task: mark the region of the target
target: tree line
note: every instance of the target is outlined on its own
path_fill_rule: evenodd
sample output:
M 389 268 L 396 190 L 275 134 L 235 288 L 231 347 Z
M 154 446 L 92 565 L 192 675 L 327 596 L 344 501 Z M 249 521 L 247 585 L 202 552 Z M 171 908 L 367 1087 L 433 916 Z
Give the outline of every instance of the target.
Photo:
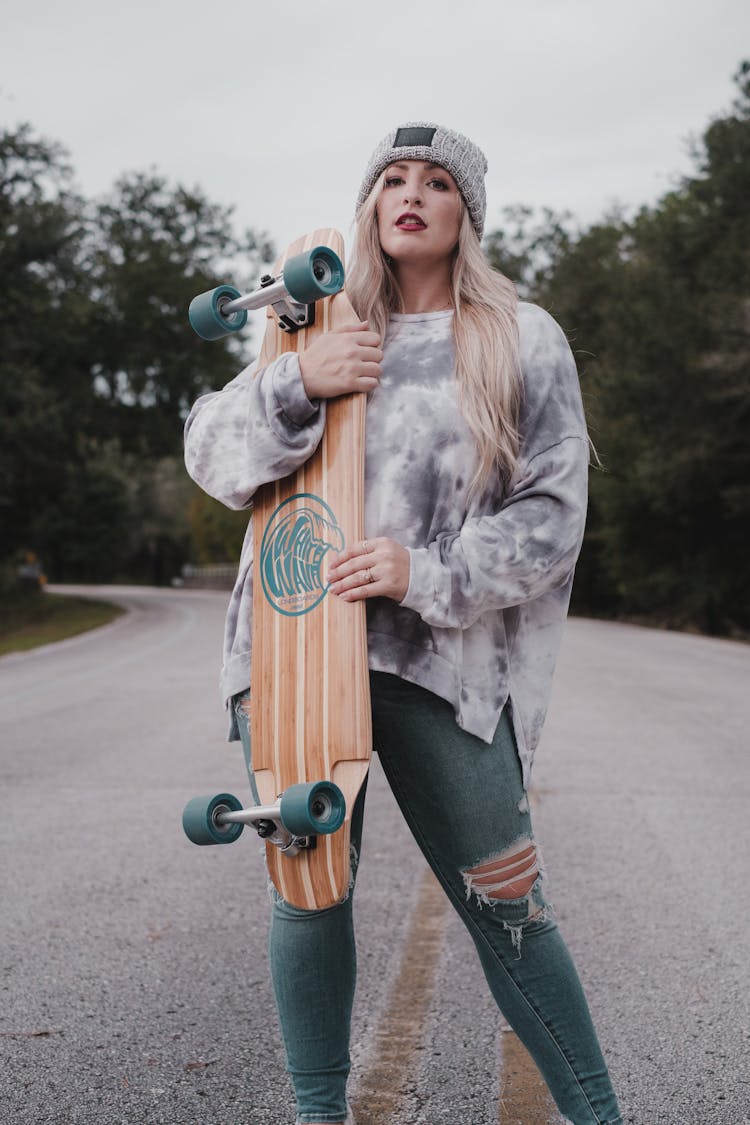
M 547 307 L 565 329 L 577 359 L 590 431 L 600 464 L 591 474 L 587 534 L 577 572 L 573 609 L 582 613 L 633 618 L 721 635 L 748 635 L 750 620 L 746 557 L 750 512 L 750 63 L 744 62 L 735 76 L 736 98 L 729 112 L 715 118 L 692 147 L 693 171 L 654 206 L 641 208 L 633 218 L 617 212 L 582 230 L 569 215 L 535 214 L 522 207 L 508 210 L 502 228 L 488 236 L 487 251 L 492 263 L 516 280 L 521 294 Z
M 124 175 L 105 199 L 87 200 L 77 191 L 65 151 L 25 127 L 0 133 L 0 585 L 10 582 L 23 552 L 35 550 L 52 580 L 169 582 L 184 562 L 232 561 L 238 554 L 246 517 L 221 509 L 189 483 L 182 464 L 181 437 L 185 415 L 197 395 L 225 384 L 249 358 L 249 335 L 205 346 L 190 330 L 185 313 L 192 296 L 231 277 L 239 286 L 252 284 L 274 251 L 263 231 L 236 232 L 232 211 L 153 172 Z M 736 76 L 736 101 L 693 142 L 692 172 L 655 204 L 630 216 L 619 210 L 584 228 L 570 215 L 512 206 L 484 242 L 489 260 L 517 283 L 521 297 L 542 304 L 562 323 L 576 355 L 597 464 L 592 471 L 588 525 L 572 607 L 580 613 L 641 620 L 724 635 L 748 636 L 750 615 L 744 560 L 750 501 L 748 427 L 750 377 L 750 63 L 742 63 Z
M 197 395 L 225 384 L 246 360 L 247 338 L 207 346 L 191 331 L 185 314 L 191 297 L 231 276 L 248 283 L 274 251 L 263 233 L 234 231 L 231 209 L 212 204 L 201 191 L 170 185 L 155 172 L 124 175 L 105 198 L 86 201 L 74 187 L 72 170 L 61 147 L 36 136 L 28 125 L 0 135 L 0 573 L 9 585 L 20 554 L 34 550 L 50 579 L 93 582 L 117 579 L 168 582 L 191 553 L 199 556 L 236 550 L 238 521 L 216 522 L 198 490 L 187 480 L 181 457 L 182 423 Z

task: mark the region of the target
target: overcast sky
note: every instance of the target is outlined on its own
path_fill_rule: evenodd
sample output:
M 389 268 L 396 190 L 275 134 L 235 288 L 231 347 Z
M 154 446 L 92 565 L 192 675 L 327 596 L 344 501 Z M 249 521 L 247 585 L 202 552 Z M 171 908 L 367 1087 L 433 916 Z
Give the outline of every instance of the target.
M 200 186 L 213 201 L 236 205 L 237 225 L 268 230 L 279 246 L 315 226 L 337 226 L 348 239 L 354 198 L 369 154 L 384 133 L 408 119 L 434 120 L 468 134 L 488 155 L 488 228 L 499 225 L 501 208 L 514 202 L 571 211 L 584 224 L 599 218 L 617 201 L 631 208 L 653 202 L 691 168 L 687 142 L 732 103 L 737 64 L 750 54 L 750 3 L 746 0 L 394 0 L 226 1 L 206 0 L 39 0 L 27 5 L 0 0 L 0 123 L 9 127 L 25 121 L 69 150 L 79 186 L 88 196 L 106 192 L 121 172 L 156 168 L 173 182 Z

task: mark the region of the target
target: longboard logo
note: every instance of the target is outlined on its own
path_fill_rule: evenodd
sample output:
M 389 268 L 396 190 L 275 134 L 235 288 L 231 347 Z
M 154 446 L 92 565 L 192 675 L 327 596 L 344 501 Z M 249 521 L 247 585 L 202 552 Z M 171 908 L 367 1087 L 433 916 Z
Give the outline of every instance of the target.
M 265 528 L 260 549 L 260 572 L 264 594 L 273 607 L 280 613 L 290 616 L 302 615 L 314 609 L 325 596 L 328 588 L 323 575 L 324 560 L 329 551 L 337 552 L 343 549 L 345 540 L 332 509 L 321 499 L 313 494 L 299 493 L 289 498 L 280 504 L 272 514 Z

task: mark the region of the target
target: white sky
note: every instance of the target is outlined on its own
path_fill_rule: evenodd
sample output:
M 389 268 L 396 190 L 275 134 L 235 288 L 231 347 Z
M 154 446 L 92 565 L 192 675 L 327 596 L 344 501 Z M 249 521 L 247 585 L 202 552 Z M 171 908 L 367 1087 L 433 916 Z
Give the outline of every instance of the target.
M 489 156 L 487 229 L 499 225 L 501 208 L 514 202 L 570 210 L 583 223 L 594 221 L 617 201 L 630 208 L 653 202 L 691 167 L 686 143 L 732 103 L 734 74 L 742 57 L 750 56 L 750 3 L 746 0 L 424 0 L 359 3 L 354 0 L 235 0 L 232 4 L 206 0 L 40 0 L 28 5 L 0 0 L 0 124 L 11 127 L 25 120 L 69 150 L 80 188 L 89 196 L 105 192 L 122 172 L 155 168 L 174 182 L 199 186 L 215 201 L 236 205 L 237 225 L 267 229 L 280 247 L 314 226 L 338 226 L 348 239 L 354 199 L 369 153 L 388 130 L 408 119 L 431 119 L 470 135 Z

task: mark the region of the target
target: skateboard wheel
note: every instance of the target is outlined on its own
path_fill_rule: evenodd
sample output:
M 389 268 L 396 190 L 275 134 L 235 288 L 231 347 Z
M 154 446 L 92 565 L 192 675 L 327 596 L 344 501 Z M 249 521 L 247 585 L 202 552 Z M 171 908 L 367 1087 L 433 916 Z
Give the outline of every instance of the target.
M 292 299 L 302 304 L 310 304 L 324 297 L 330 296 L 340 291 L 344 284 L 344 267 L 338 255 L 327 246 L 318 246 L 307 252 L 289 259 L 283 267 L 283 282 Z
M 215 340 L 242 329 L 246 324 L 248 315 L 246 309 L 239 310 L 226 316 L 221 312 L 222 306 L 241 296 L 237 289 L 228 285 L 223 285 L 194 297 L 190 304 L 188 312 L 190 323 L 194 331 L 205 340 Z
M 323 835 L 332 833 L 338 829 L 344 821 L 346 810 L 345 796 L 333 782 L 322 781 L 314 783 L 303 783 L 290 786 L 281 796 L 280 807 L 282 823 L 294 836 Z
M 222 812 L 241 810 L 243 804 L 232 794 L 223 793 L 210 797 L 197 797 L 189 801 L 184 809 L 182 822 L 185 833 L 192 842 L 199 845 L 223 844 L 234 842 L 240 835 L 244 827 L 242 823 L 220 824 L 217 819 Z

